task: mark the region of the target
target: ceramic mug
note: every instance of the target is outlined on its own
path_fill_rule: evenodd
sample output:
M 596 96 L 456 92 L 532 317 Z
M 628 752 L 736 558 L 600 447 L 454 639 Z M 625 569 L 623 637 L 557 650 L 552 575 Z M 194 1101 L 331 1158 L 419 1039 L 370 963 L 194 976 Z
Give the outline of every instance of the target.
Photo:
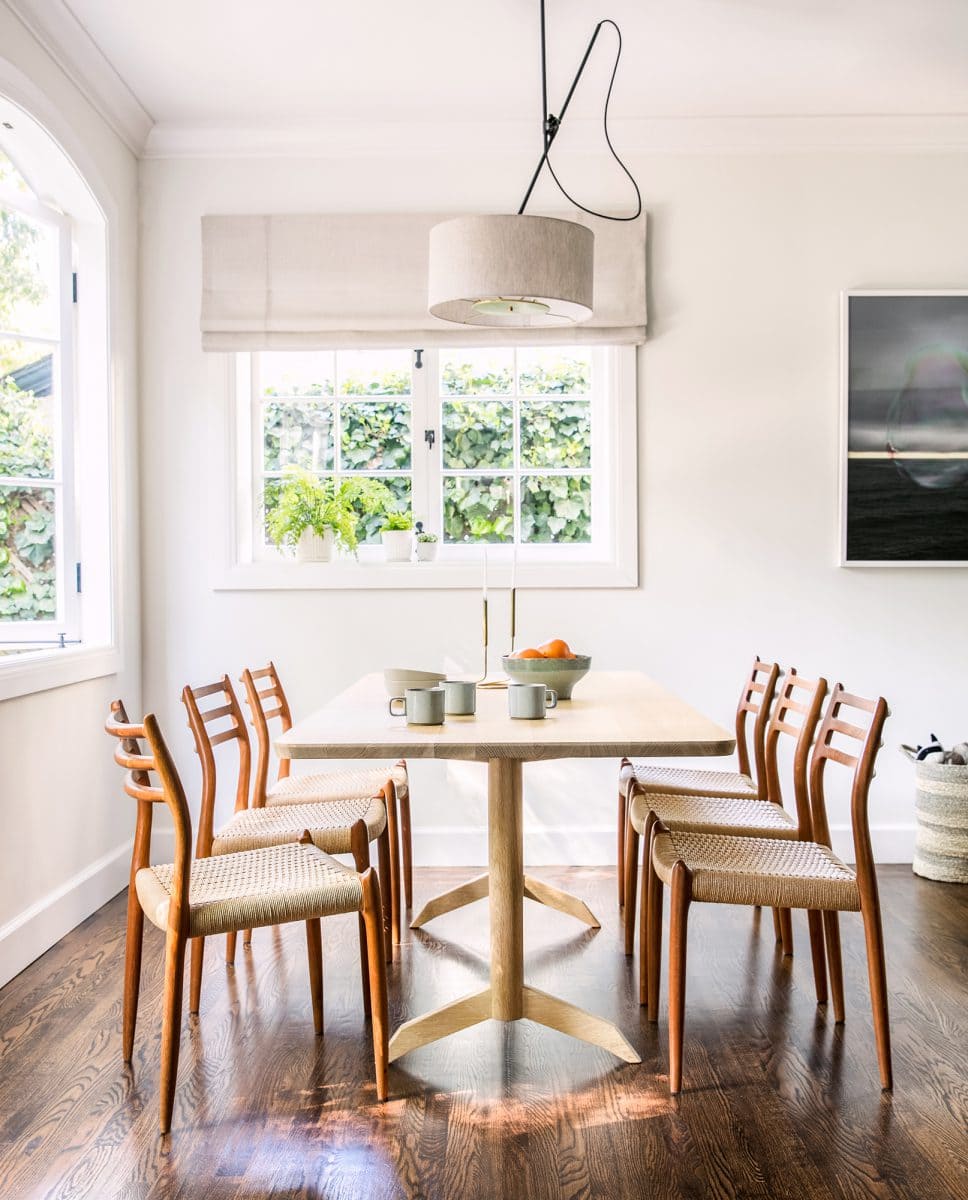
M 477 688 L 476 683 L 472 682 L 455 680 L 446 680 L 443 684 L 445 695 L 445 712 L 450 715 L 473 715 L 476 711 L 476 696 Z
M 426 688 L 407 688 L 403 697 L 395 697 L 389 701 L 389 713 L 394 716 L 405 716 L 408 724 L 421 725 L 440 725 L 444 723 L 445 715 L 445 693 L 442 686 Z M 394 705 L 403 705 L 400 711 L 395 710 Z
M 557 692 L 540 684 L 514 683 L 508 686 L 509 715 L 513 718 L 534 719 L 545 718 L 546 708 L 555 708 L 557 704 Z

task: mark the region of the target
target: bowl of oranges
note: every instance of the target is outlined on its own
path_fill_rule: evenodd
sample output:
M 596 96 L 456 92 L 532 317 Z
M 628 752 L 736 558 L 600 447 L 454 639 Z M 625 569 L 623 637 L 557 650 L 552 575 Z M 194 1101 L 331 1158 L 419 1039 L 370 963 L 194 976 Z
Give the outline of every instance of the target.
M 527 648 L 502 657 L 502 664 L 506 673 L 513 682 L 542 684 L 554 690 L 560 700 L 571 699 L 573 687 L 590 671 L 591 656 L 574 654 L 563 639 L 555 638 L 535 648 Z

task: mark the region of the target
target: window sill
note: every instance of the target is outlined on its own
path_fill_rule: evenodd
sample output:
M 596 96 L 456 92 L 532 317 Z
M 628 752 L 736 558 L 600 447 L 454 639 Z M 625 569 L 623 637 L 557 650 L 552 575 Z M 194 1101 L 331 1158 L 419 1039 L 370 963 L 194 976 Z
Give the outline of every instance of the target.
M 476 562 L 403 562 L 399 563 L 337 561 L 328 563 L 265 562 L 228 566 L 217 571 L 211 583 L 215 591 L 273 590 L 363 590 L 384 589 L 397 590 L 480 589 L 482 585 L 482 566 Z M 555 563 L 518 563 L 516 581 L 517 588 L 622 588 L 638 586 L 637 569 L 612 562 L 587 560 Z M 510 587 L 510 568 L 507 564 L 491 568 L 488 577 L 488 586 L 499 589 Z
M 0 701 L 11 699 L 116 674 L 120 667 L 120 657 L 117 648 L 109 646 L 83 647 L 32 651 L 25 654 L 0 658 Z

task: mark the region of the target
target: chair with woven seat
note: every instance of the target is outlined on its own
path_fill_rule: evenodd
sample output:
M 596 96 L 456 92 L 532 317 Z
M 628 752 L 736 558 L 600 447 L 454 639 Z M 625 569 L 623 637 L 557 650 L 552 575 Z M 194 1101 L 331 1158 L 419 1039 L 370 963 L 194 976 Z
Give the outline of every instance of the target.
M 757 655 L 743 686 L 735 716 L 738 771 L 663 766 L 623 759 L 620 768 L 618 790 L 618 826 L 617 865 L 619 906 L 625 906 L 627 897 L 626 886 L 629 788 L 634 784 L 647 791 L 659 791 L 665 794 L 704 795 L 766 799 L 765 756 L 765 736 L 776 685 L 781 672 L 778 664 L 761 661 Z M 748 741 L 746 726 L 749 715 L 753 717 L 752 737 Z M 753 752 L 754 775 L 751 768 L 750 742 Z M 630 898 L 634 902 L 634 891 Z
M 391 843 L 401 845 L 403 860 L 403 890 L 407 910 L 412 907 L 412 844 L 409 779 L 406 761 L 401 760 L 389 767 L 379 766 L 292 776 L 289 759 L 279 758 L 276 781 L 270 784 L 268 775 L 273 750 L 268 721 L 279 718 L 282 733 L 287 732 L 293 724 L 290 706 L 274 663 L 270 661 L 265 667 L 253 670 L 246 667 L 241 676 L 252 724 L 257 734 L 258 750 L 252 806 L 358 799 L 382 792 L 386 795 L 388 819 L 391 825 Z M 391 866 L 394 885 L 393 902 L 398 904 L 399 857 L 395 851 Z M 399 942 L 400 933 L 399 918 L 394 917 L 394 941 Z
M 242 709 L 228 675 L 216 682 L 196 688 L 186 685 L 181 694 L 201 765 L 201 800 L 195 856 L 203 858 L 298 841 L 304 831 L 308 831 L 314 845 L 328 854 L 353 854 L 355 869 L 362 874 L 370 865 L 369 843 L 377 842 L 386 934 L 386 960 L 392 961 L 391 927 L 392 923 L 391 898 L 395 884 L 391 877 L 392 847 L 385 795 L 335 800 L 324 803 L 295 803 L 258 808 L 248 808 L 251 767 L 251 749 Z M 217 832 L 213 830 L 218 781 L 215 749 L 229 742 L 238 743 L 238 761 L 234 814 Z M 205 940 L 193 941 L 191 960 L 190 1013 L 198 1012 Z M 367 989 L 368 973 L 365 954 L 366 939 L 361 917 L 360 939 L 364 1002 L 369 1013 Z M 234 962 L 236 936 L 229 933 L 226 951 L 227 961 Z
M 780 684 L 764 738 L 761 777 L 766 791 L 763 798 L 734 795 L 667 794 L 645 788 L 634 778 L 629 787 L 629 817 L 626 856 L 626 892 L 630 899 L 625 908 L 625 950 L 630 956 L 634 946 L 636 890 L 639 836 L 643 837 L 643 877 L 640 901 L 641 929 L 647 929 L 648 888 L 645 876 L 648 870 L 648 850 L 652 824 L 659 818 L 669 828 L 694 832 L 791 839 L 811 837 L 807 779 L 810 750 L 827 692 L 826 679 L 805 680 L 792 667 Z M 792 774 L 795 807 L 793 813 L 784 808 L 779 761 L 780 741 L 784 736 L 794 739 Z M 787 955 L 793 952 L 792 927 L 789 910 L 774 910 L 777 937 Z M 822 953 L 822 933 L 816 920 L 811 917 L 811 941 L 814 954 Z M 640 938 L 641 969 L 641 1000 L 643 1004 L 647 953 L 646 938 Z M 819 969 L 818 981 L 824 976 Z
M 131 724 L 121 701 L 114 701 L 104 728 L 117 740 L 115 759 L 126 771 L 124 789 L 138 804 L 128 903 L 124 988 L 122 1045 L 124 1062 L 131 1063 L 137 1014 L 145 916 L 166 934 L 160 1074 L 160 1128 L 163 1135 L 170 1130 L 180 1044 L 185 952 L 188 941 L 240 929 L 305 921 L 314 1024 L 317 1035 L 323 1032 L 321 917 L 361 912 L 367 933 L 369 981 L 377 1097 L 386 1099 L 388 1062 L 388 1017 L 383 925 L 379 881 L 371 868 L 360 874 L 316 848 L 306 834 L 298 842 L 192 860 L 190 815 L 182 783 L 154 715 L 146 715 L 142 724 Z M 166 804 L 174 824 L 175 862 L 154 867 L 149 863 L 152 811 L 154 803 Z
M 786 909 L 800 908 L 822 914 L 835 1022 L 844 1022 L 843 978 L 838 913 L 847 911 L 860 912 L 863 918 L 874 1026 L 881 1084 L 886 1091 L 892 1086 L 886 974 L 877 882 L 869 831 L 868 802 L 875 761 L 889 709 L 884 699 L 870 700 L 848 693 L 838 683 L 831 693 L 810 760 L 809 797 L 810 840 L 748 838 L 667 828 L 660 820 L 651 828 L 648 1003 L 650 1020 L 657 1020 L 660 973 L 663 885 L 670 886 L 669 1021 L 670 1091 L 681 1091 L 685 988 L 687 920 L 691 903 L 766 905 Z M 848 866 L 832 852 L 825 800 L 825 771 L 829 761 L 852 771 L 851 822 L 856 869 Z M 835 737 L 848 742 L 854 754 L 834 744 Z M 843 709 L 851 710 L 852 720 L 842 717 Z

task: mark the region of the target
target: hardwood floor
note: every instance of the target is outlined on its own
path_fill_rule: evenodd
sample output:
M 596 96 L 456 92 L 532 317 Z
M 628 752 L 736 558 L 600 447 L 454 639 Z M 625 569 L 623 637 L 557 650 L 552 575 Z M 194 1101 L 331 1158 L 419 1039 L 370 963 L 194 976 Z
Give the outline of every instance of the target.
M 391 1100 L 376 1103 L 370 1047 L 361 1019 L 356 918 L 324 921 L 326 1035 L 314 1038 L 303 925 L 255 933 L 252 952 L 239 951 L 235 971 L 226 968 L 214 939 L 207 953 L 200 1019 L 186 1019 L 171 1138 L 156 1135 L 162 937 L 149 928 L 133 1069 L 122 1068 L 120 1042 L 124 896 L 118 896 L 0 992 L 0 1197 L 249 1199 L 257 1197 L 542 1200 L 553 1197 L 763 1197 L 928 1200 L 967 1197 L 968 1009 L 966 1005 L 968 888 L 919 881 L 903 866 L 881 869 L 895 1061 L 894 1096 L 879 1091 L 860 918 L 842 917 L 848 1022 L 841 1028 L 815 1008 L 805 916 L 794 913 L 797 957 L 784 960 L 775 948 L 770 914 L 698 904 L 690 917 L 684 1093 L 673 1100 L 667 1090 L 665 970 L 659 1026 L 650 1026 L 637 1003 L 637 961 L 624 958 L 612 870 L 540 870 L 536 875 L 585 898 L 604 926 L 595 931 L 549 909 L 527 906 L 527 980 L 617 1022 L 644 1058 L 637 1067 L 526 1021 L 507 1027 L 491 1022 L 415 1052 L 390 1069 Z M 420 932 L 406 931 L 391 974 L 391 1026 L 486 983 L 487 922 L 483 903 L 444 916 Z M 417 870 L 415 906 L 476 872 Z

